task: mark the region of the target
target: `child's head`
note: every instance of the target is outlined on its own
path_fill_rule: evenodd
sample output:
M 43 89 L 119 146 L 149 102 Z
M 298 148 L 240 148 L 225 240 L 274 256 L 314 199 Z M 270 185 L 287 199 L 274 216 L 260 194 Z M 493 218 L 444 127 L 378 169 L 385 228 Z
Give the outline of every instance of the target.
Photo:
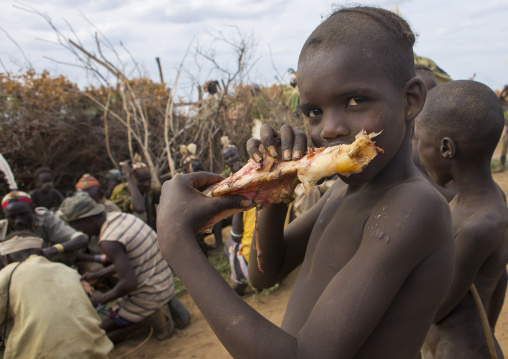
M 410 123 L 419 112 L 425 100 L 426 91 L 422 81 L 415 77 L 413 47 L 415 37 L 407 23 L 397 15 L 389 11 L 377 8 L 365 7 L 341 8 L 333 14 L 313 32 L 304 45 L 299 58 L 298 78 L 301 101 L 301 110 L 309 118 L 309 133 L 313 144 L 320 147 L 352 142 L 356 134 L 363 128 L 368 132 L 384 132 L 376 138 L 376 144 L 384 150 L 384 154 L 377 157 L 361 174 L 352 176 L 346 181 L 351 182 L 353 177 L 359 180 L 367 180 L 380 171 L 400 149 L 404 141 L 409 141 Z
M 49 192 L 54 187 L 53 182 L 53 178 L 50 169 L 43 167 L 42 168 L 38 168 L 35 173 L 35 178 L 37 187 L 46 192 Z
M 434 74 L 430 68 L 424 65 L 418 64 L 416 65 L 415 66 L 415 70 L 416 76 L 422 79 L 422 80 L 425 84 L 428 91 L 437 86 L 437 80 Z
M 433 179 L 440 185 L 450 180 L 449 168 L 451 159 L 464 159 L 475 166 L 481 163 L 488 166 L 503 130 L 504 124 L 504 118 L 502 108 L 496 95 L 490 88 L 478 82 L 463 80 L 444 83 L 429 91 L 426 103 L 422 111 L 415 121 L 415 134 L 418 139 L 419 152 L 422 162 Z

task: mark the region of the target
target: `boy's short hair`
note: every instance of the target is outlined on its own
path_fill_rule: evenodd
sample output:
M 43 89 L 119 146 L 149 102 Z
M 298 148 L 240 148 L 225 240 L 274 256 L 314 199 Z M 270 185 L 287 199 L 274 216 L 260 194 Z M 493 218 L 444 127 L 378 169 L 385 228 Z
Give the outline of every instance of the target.
M 407 22 L 395 13 L 380 8 L 359 6 L 360 7 L 342 7 L 337 10 L 313 31 L 305 43 L 300 54 L 300 61 L 304 60 L 309 56 L 320 51 L 325 51 L 330 47 L 334 48 L 340 45 L 352 45 L 369 44 L 377 53 L 383 55 L 377 58 L 382 60 L 381 65 L 390 77 L 394 79 L 397 85 L 402 88 L 406 82 L 415 76 L 413 47 L 415 40 L 415 36 Z
M 502 133 L 504 126 L 504 117 L 501 105 L 495 93 L 487 86 L 478 82 L 467 80 L 461 80 L 441 84 L 428 92 L 427 99 L 423 110 L 423 114 L 425 119 L 424 124 L 427 128 L 431 128 L 435 134 L 441 137 L 447 136 L 458 142 L 459 150 L 466 151 L 472 154 L 486 154 L 492 156 Z
M 38 180 L 38 178 L 41 174 L 46 173 L 52 175 L 52 173 L 50 169 L 45 167 L 40 167 L 42 168 L 39 168 L 35 171 L 34 176 L 35 179 Z

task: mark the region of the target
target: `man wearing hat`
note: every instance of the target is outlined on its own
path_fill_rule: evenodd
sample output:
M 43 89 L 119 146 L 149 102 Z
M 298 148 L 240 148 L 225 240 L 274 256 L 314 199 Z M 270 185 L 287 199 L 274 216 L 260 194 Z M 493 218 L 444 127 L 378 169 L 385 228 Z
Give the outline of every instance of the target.
M 5 238 L 10 232 L 17 231 L 32 231 L 34 234 L 43 239 L 42 250 L 46 257 L 70 265 L 76 260 L 73 252 L 84 247 L 88 244 L 88 239 L 84 234 L 76 231 L 54 215 L 50 210 L 40 207 L 33 209 L 31 197 L 26 193 L 22 191 L 11 191 L 2 199 L 1 206 L 6 219 L 0 221 L 0 242 L 5 240 Z
M 84 174 L 78 181 L 75 186 L 77 192 L 85 192 L 89 194 L 96 202 L 105 206 L 105 212 L 121 212 L 121 209 L 111 201 L 105 198 L 105 195 L 98 180 L 90 174 Z
M 43 240 L 29 231 L 12 232 L 0 245 L 0 253 L 5 266 L 0 272 L 0 333 L 5 343 L 4 359 L 45 357 L 56 358 L 106 358 L 114 346 L 100 327 L 100 321 L 81 284 L 78 272 L 60 263 L 54 263 L 41 256 Z
M 167 309 L 166 305 L 174 296 L 174 287 L 172 271 L 162 257 L 158 246 L 156 233 L 145 223 L 135 216 L 127 213 L 114 212 L 106 213 L 103 204 L 97 204 L 88 194 L 78 193 L 73 197 L 67 198 L 60 207 L 63 219 L 76 229 L 91 236 L 98 236 L 101 250 L 112 261 L 113 265 L 95 273 L 86 274 L 82 277 L 88 279 L 101 280 L 116 272 L 119 279 L 117 285 L 107 292 L 103 293 L 95 292 L 91 299 L 95 306 L 115 301 L 107 316 L 103 316 L 101 326 L 114 342 L 123 339 L 116 337 L 114 331 L 135 324 L 152 315 L 160 309 Z M 166 337 L 172 334 L 173 323 L 168 310 Z M 165 335 L 160 335 L 161 340 Z

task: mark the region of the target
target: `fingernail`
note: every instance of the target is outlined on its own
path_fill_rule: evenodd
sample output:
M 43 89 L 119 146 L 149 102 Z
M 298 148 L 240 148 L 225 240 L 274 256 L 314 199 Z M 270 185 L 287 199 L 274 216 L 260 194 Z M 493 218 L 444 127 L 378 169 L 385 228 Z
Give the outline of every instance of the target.
M 295 159 L 300 159 L 302 156 L 301 151 L 297 150 L 295 152 L 294 150 L 293 157 Z
M 291 151 L 290 149 L 286 149 L 285 151 L 284 149 L 284 159 L 286 160 L 290 160 L 291 158 Z
M 259 163 L 260 161 L 261 163 L 262 158 L 258 155 L 260 154 L 254 153 L 253 156 L 254 161 Z
M 270 156 L 275 157 L 279 156 L 278 155 L 277 150 L 276 150 L 274 145 L 272 145 L 268 147 L 268 150 L 270 154 Z
M 247 208 L 251 206 L 252 205 L 252 201 L 245 199 L 240 202 L 240 206 L 243 208 Z

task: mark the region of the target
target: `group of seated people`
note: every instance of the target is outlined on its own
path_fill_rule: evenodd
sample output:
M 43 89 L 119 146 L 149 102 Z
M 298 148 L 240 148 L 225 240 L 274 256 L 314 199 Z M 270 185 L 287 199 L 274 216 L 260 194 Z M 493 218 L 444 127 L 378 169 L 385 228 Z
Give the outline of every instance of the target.
M 109 200 L 98 180 L 89 174 L 83 175 L 75 185 L 75 193 L 65 198 L 53 185 L 53 179 L 49 169 L 42 169 L 36 172 L 37 189 L 29 194 L 20 190 L 11 191 L 3 198 L 1 205 L 5 219 L 0 220 L 0 254 L 2 258 L 0 276 L 0 336 L 5 346 L 5 357 L 28 358 L 51 353 L 50 357 L 73 357 L 77 353 L 86 353 L 93 357 L 107 357 L 114 344 L 123 340 L 140 328 L 154 327 L 157 338 L 161 340 L 170 337 L 176 328 L 183 328 L 189 323 L 190 315 L 184 305 L 176 298 L 172 270 L 160 254 L 156 231 L 156 208 L 160 195 L 160 187 L 152 184 L 150 172 L 145 163 L 123 163 L 122 170 L 126 182 L 121 181 L 120 171 L 113 170 L 107 175 Z M 72 345 L 62 344 L 62 340 L 68 340 Z

